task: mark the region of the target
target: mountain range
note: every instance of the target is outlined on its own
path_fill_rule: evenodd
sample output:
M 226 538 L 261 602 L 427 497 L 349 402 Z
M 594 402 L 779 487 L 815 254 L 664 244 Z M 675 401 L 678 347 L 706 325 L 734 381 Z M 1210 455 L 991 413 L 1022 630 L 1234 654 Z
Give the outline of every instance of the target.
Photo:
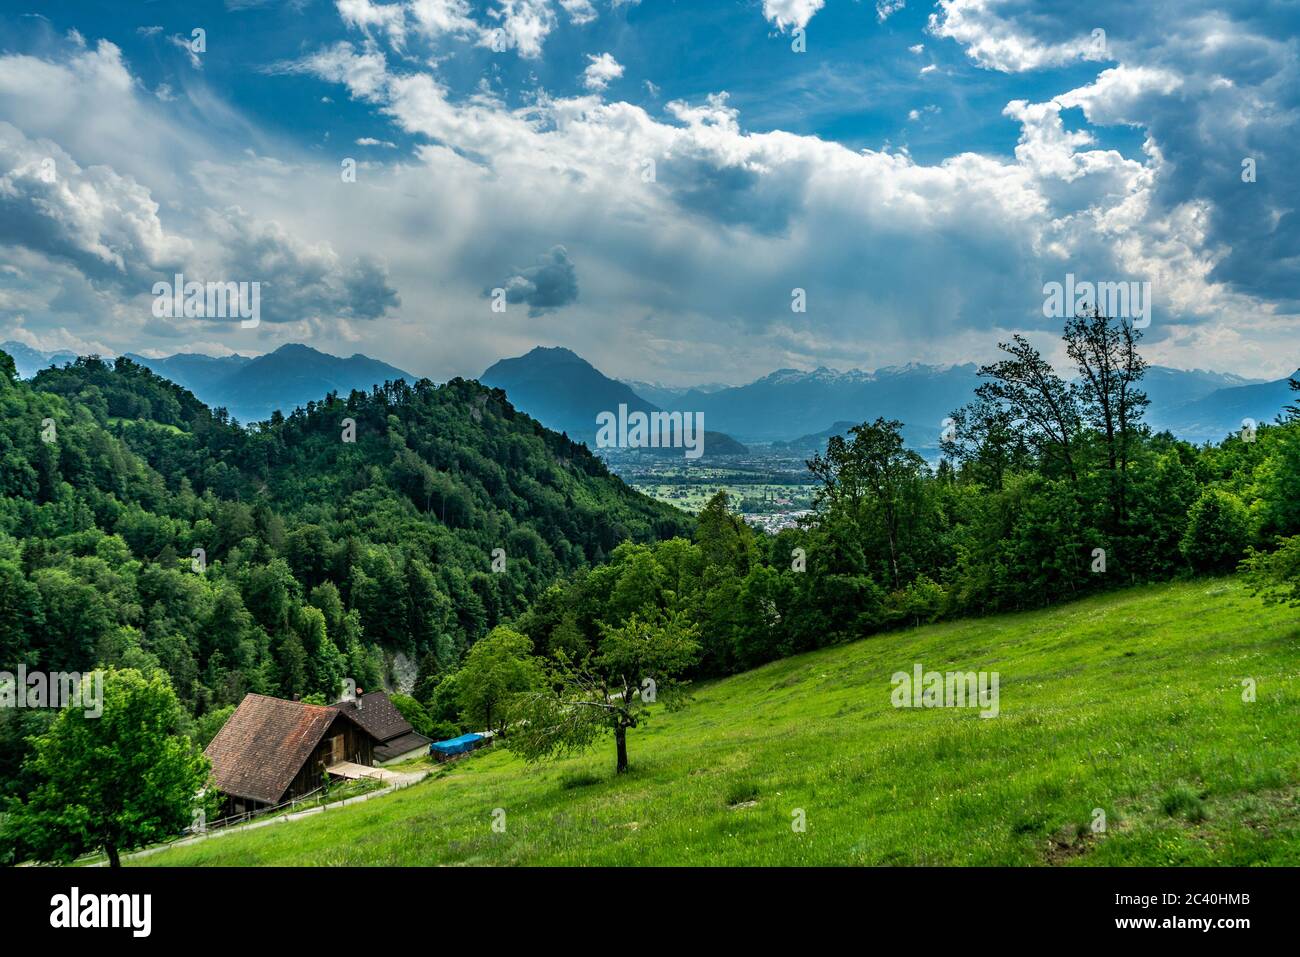
M 819 368 L 810 372 L 783 368 L 745 385 L 676 388 L 658 383 L 611 380 L 569 349 L 537 349 L 523 356 L 498 362 L 484 373 L 483 382 L 505 388 L 514 403 L 553 428 L 575 429 L 592 421 L 593 409 L 614 407 L 613 403 L 627 402 L 630 408 L 649 408 L 703 413 L 706 426 L 747 443 L 769 443 L 795 452 L 823 447 L 829 435 L 846 433 L 848 426 L 880 416 L 902 420 L 907 444 L 920 451 L 936 454 L 943 421 L 953 410 L 970 401 L 980 381 L 976 363 L 942 366 L 913 363 L 868 371 Z M 1142 383 L 1151 401 L 1145 420 L 1156 430 L 1167 430 L 1192 442 L 1218 441 L 1241 428 L 1243 418 L 1270 423 L 1293 397 L 1286 378 L 1268 381 L 1219 372 L 1151 366 Z M 641 388 L 655 399 L 648 401 Z
M 497 361 L 479 376 L 483 384 L 503 389 L 514 406 L 549 427 L 595 447 L 596 414 L 626 405 L 629 412 L 677 411 L 704 414 L 707 456 L 745 453 L 745 443 L 772 443 L 793 451 L 824 447 L 826 437 L 878 416 L 901 419 L 908 444 L 923 452 L 936 452 L 943 419 L 971 398 L 980 381 L 975 363 L 947 366 L 917 364 L 841 372 L 823 367 L 810 372 L 784 368 L 742 386 L 711 385 L 679 388 L 656 383 L 613 380 L 570 349 L 538 347 L 521 356 Z M 391 380 L 417 381 L 413 374 L 362 354 L 339 358 L 300 344 L 288 344 L 262 356 L 179 354 L 157 359 L 129 354 L 132 359 L 184 387 L 210 406 L 222 406 L 242 422 L 264 420 L 276 409 L 286 412 L 333 391 L 343 394 Z M 1151 400 L 1145 421 L 1193 442 L 1217 441 L 1240 428 L 1244 419 L 1270 423 L 1294 397 L 1285 378 L 1261 381 L 1227 373 L 1151 366 L 1142 383 Z M 19 374 L 26 379 L 45 367 L 75 360 L 73 351 L 45 352 L 11 340 L 0 347 L 14 358 Z
M 23 379 L 29 378 L 41 369 L 74 361 L 77 357 L 77 353 L 65 350 L 47 351 L 39 350 L 22 343 L 10 340 L 0 344 L 0 349 L 9 354 L 14 360 L 18 375 Z
M 158 359 L 127 353 L 127 357 L 185 388 L 210 407 L 223 407 L 240 422 L 263 421 L 276 409 L 286 413 L 311 401 L 318 401 L 331 391 L 345 396 L 354 389 L 368 391 L 375 385 L 402 379 L 414 383 L 419 377 L 359 353 L 346 358 L 330 355 L 301 344 L 287 344 L 269 353 L 255 357 L 237 355 L 214 357 L 198 354 L 178 354 Z M 43 352 L 15 342 L 0 343 L 0 348 L 12 355 L 21 377 L 29 378 L 42 368 L 75 360 L 76 354 L 64 351 Z

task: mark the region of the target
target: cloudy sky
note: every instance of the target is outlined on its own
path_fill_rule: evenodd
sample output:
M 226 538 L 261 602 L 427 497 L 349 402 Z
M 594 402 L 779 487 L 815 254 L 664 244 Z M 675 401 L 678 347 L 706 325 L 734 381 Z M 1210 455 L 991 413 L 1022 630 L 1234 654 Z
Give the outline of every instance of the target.
M 1292 372 L 1300 362 L 1300 4 L 1276 2 L 977 0 L 714 0 L 349 0 L 48 3 L 12 0 L 0 16 L 0 339 L 104 353 L 262 353 L 294 340 L 337 354 L 362 352 L 435 379 L 468 374 L 539 344 L 568 346 L 611 374 L 676 384 L 747 381 L 779 367 L 857 367 L 984 360 L 1014 330 L 1048 342 L 1059 321 L 1043 317 L 1043 283 L 1065 279 L 1151 282 L 1154 302 L 1146 353 L 1156 362 L 1267 377 Z M 261 322 L 154 317 L 152 285 L 179 272 L 194 280 L 261 282 Z M 792 310 L 792 290 L 802 289 L 807 311 Z

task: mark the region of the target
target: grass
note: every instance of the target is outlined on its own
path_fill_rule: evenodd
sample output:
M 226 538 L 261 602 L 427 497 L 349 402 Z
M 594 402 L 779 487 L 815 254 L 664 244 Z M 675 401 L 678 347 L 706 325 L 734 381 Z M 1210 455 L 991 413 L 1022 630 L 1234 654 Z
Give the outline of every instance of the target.
M 695 701 L 680 713 L 658 713 L 628 737 L 632 770 L 616 777 L 612 740 L 582 756 L 530 767 L 501 747 L 447 766 L 443 774 L 389 796 L 321 816 L 169 850 L 138 862 L 151 865 L 776 865 L 1117 865 L 1300 864 L 1300 617 L 1294 609 L 1263 605 L 1234 579 L 1140 587 L 1038 612 L 932 625 L 795 657 L 695 689 Z M 974 708 L 892 708 L 890 677 L 919 661 L 929 670 L 998 671 L 1001 714 L 982 720 Z M 1243 678 L 1257 681 L 1256 701 L 1243 701 Z M 497 810 L 505 812 L 504 832 L 492 828 Z

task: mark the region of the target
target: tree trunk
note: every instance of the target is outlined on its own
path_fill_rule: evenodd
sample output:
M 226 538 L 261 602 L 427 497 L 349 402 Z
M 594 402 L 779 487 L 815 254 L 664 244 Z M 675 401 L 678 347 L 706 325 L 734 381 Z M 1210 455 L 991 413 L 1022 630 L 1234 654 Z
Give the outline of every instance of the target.
M 110 845 L 105 845 L 105 851 L 109 860 L 109 864 L 111 868 L 121 868 L 121 863 L 119 853 L 117 847 Z
M 624 773 L 628 768 L 628 763 L 626 743 L 626 728 L 620 724 L 615 727 L 615 733 L 617 752 L 617 762 L 616 773 Z

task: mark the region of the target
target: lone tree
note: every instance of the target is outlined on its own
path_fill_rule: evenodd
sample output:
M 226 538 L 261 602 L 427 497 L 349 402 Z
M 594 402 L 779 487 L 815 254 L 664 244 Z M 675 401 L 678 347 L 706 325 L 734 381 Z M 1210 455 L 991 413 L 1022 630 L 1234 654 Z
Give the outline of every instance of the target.
M 621 626 L 600 625 L 601 636 L 595 650 L 577 663 L 563 654 L 548 672 L 545 690 L 519 696 L 515 701 L 516 730 L 508 746 L 530 763 L 587 749 L 602 734 L 613 733 L 617 754 L 616 773 L 628 770 L 627 731 L 646 721 L 649 703 L 660 702 L 672 710 L 684 704 L 684 686 L 676 678 L 695 661 L 699 649 L 697 624 L 688 624 L 681 613 L 647 619 L 634 612 Z
M 61 711 L 47 732 L 34 739 L 34 750 L 23 768 L 38 782 L 25 802 L 15 801 L 5 827 L 21 854 L 42 861 L 65 863 L 101 848 L 114 868 L 120 866 L 120 853 L 174 836 L 194 823 L 196 809 L 206 814 L 215 812 L 216 793 L 201 794 L 208 780 L 209 763 L 186 736 L 176 734 L 183 714 L 167 676 L 160 671 L 147 676 L 134 669 L 104 671 L 102 715 L 88 717 L 86 708 L 68 707 Z

